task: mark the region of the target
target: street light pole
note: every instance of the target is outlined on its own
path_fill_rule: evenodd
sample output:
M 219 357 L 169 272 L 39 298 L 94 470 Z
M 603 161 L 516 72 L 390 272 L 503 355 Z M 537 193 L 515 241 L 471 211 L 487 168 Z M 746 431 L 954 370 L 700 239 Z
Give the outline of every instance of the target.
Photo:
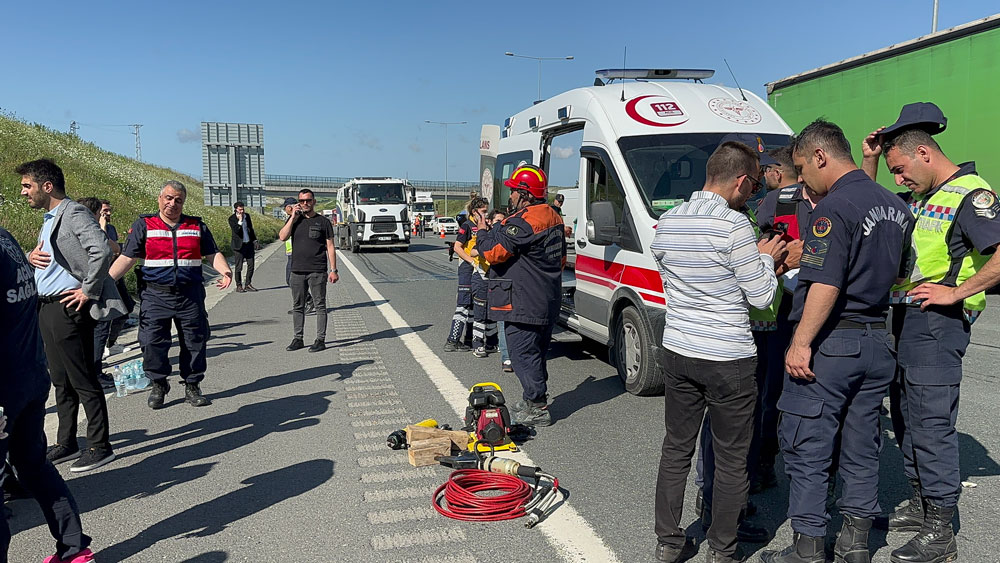
M 449 191 L 448 172 L 449 165 L 448 162 L 448 125 L 459 125 L 466 124 L 468 121 L 448 122 L 425 120 L 425 123 L 442 125 L 444 127 L 445 139 L 445 192 L 444 213 L 447 217 L 448 211 L 448 195 Z
M 505 56 L 530 59 L 538 61 L 538 75 L 537 96 L 536 103 L 541 101 L 540 86 L 541 82 L 542 62 L 544 60 L 573 60 L 574 56 L 556 57 L 540 57 L 517 54 L 510 52 L 505 52 Z

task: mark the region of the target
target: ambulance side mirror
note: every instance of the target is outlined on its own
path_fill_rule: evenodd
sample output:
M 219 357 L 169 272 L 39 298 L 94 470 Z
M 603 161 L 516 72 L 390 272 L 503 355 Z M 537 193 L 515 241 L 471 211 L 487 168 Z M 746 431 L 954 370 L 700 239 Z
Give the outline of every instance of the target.
M 614 205 L 609 201 L 599 201 L 590 203 L 589 218 L 587 225 L 587 238 L 592 244 L 604 246 L 618 243 L 620 239 L 620 228 L 615 218 Z

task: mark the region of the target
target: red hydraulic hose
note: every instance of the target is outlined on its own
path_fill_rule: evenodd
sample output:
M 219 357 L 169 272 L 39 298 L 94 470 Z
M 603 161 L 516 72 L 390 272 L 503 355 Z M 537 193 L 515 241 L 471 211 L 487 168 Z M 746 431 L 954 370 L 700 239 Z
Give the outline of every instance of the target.
M 533 492 L 531 487 L 524 481 L 516 477 L 494 473 L 477 469 L 461 469 L 451 473 L 448 480 L 436 490 L 432 501 L 435 509 L 441 514 L 449 518 L 466 521 L 498 521 L 518 518 L 525 515 L 524 505 L 532 498 Z M 489 491 L 499 491 L 502 493 L 485 496 L 480 494 Z M 447 502 L 447 506 L 442 506 L 441 497 Z

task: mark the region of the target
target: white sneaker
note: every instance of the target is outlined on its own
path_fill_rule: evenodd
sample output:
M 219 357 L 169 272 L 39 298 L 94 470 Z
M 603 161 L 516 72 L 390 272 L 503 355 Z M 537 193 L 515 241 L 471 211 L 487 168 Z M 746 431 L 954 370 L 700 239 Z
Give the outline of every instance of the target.
M 104 349 L 103 355 L 101 359 L 108 358 L 111 354 L 110 348 L 106 347 Z

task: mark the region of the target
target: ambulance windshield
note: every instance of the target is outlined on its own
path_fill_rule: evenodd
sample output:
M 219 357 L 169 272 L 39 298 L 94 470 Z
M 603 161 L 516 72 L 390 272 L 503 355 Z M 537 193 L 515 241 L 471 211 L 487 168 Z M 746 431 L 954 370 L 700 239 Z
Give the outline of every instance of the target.
M 406 203 L 404 187 L 400 182 L 395 184 L 359 184 L 357 187 L 360 204 L 402 204 Z
M 623 137 L 619 141 L 619 146 L 628 165 L 629 171 L 643 198 L 647 211 L 652 218 L 657 218 L 665 211 L 689 199 L 690 195 L 704 186 L 706 161 L 727 133 L 694 133 L 690 134 L 669 134 Z M 777 134 L 759 134 L 760 143 L 767 150 L 787 145 L 790 141 L 789 136 Z

